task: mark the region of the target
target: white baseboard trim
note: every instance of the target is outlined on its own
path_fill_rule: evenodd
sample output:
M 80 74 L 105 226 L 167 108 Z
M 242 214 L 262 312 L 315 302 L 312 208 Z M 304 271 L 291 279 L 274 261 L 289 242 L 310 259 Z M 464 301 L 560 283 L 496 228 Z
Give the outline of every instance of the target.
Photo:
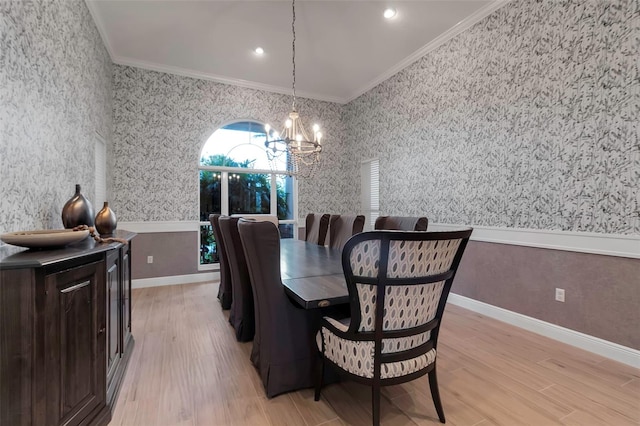
M 530 317 L 466 297 L 451 292 L 447 302 L 527 330 L 565 343 L 640 369 L 640 351 L 553 324 Z
M 209 272 L 211 273 L 190 274 L 186 275 L 168 276 L 139 279 L 132 279 L 132 289 L 141 288 L 174 285 L 197 283 L 212 281 L 219 281 L 220 277 L 219 272 Z

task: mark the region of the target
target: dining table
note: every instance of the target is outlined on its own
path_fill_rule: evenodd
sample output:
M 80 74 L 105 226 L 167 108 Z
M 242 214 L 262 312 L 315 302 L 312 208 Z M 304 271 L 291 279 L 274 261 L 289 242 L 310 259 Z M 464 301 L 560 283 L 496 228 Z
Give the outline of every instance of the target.
M 281 275 L 285 293 L 296 303 L 304 309 L 316 309 L 345 304 L 349 304 L 349 297 L 342 265 L 342 249 L 333 249 L 313 243 L 294 239 L 282 239 L 280 243 Z

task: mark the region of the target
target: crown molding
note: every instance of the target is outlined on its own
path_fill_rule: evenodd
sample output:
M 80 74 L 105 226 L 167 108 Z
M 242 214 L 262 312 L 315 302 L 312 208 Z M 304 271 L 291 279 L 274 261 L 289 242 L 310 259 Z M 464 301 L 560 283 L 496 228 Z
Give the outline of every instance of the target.
M 342 103 L 349 103 L 412 64 L 430 52 L 436 49 L 448 41 L 470 28 L 477 23 L 497 10 L 509 3 L 512 0 L 495 0 L 458 23 L 421 48 L 416 51 L 397 64 L 392 67 L 381 74 L 373 80 L 356 90 L 350 95 L 343 99 Z
M 287 88 L 244 80 L 227 77 L 193 70 L 185 68 L 177 67 L 149 62 L 133 60 L 128 58 L 112 55 L 112 59 L 114 63 L 153 71 L 166 73 L 180 76 L 212 81 L 223 84 L 281 94 L 291 96 L 291 88 Z M 305 98 L 341 104 L 346 103 L 343 98 L 296 90 L 296 96 L 299 98 Z
M 346 97 L 333 96 L 310 92 L 297 91 L 298 97 L 341 104 L 347 104 L 399 72 L 475 24 L 511 1 L 512 0 L 495 0 L 460 22 L 391 68 L 381 74 L 373 80 L 356 90 Z M 95 7 L 95 0 L 84 0 L 101 37 L 104 45 L 113 62 L 120 65 L 128 66 L 186 77 L 212 81 L 219 83 L 291 96 L 291 88 L 260 83 L 192 70 L 184 68 L 131 59 L 126 57 L 115 55 L 101 19 Z
M 89 11 L 95 25 L 106 49 L 113 62 L 114 54 L 113 49 L 107 36 L 107 33 L 104 27 L 104 22 L 100 18 L 100 16 L 95 7 L 95 0 L 85 0 L 85 4 Z

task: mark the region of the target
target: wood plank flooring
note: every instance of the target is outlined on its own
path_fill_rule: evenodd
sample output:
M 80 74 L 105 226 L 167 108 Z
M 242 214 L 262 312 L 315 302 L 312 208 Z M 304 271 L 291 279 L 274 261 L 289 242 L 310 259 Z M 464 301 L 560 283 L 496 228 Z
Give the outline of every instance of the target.
M 313 391 L 308 389 L 267 399 L 256 371 L 248 359 L 252 343 L 238 343 L 216 297 L 218 284 L 192 284 L 133 290 L 133 330 L 136 344 L 110 426 L 157 426 L 233 425 L 312 426 L 371 425 L 370 388 L 351 382 L 345 382 L 324 387 L 321 402 L 313 402 Z M 493 425 L 581 425 L 640 425 L 640 370 L 635 369 L 454 306 L 449 305 L 443 319 L 438 356 L 438 374 L 441 396 L 448 425 L 488 426 Z M 381 408 L 382 425 L 440 425 L 429 392 L 428 380 L 424 377 L 413 382 L 384 389 Z

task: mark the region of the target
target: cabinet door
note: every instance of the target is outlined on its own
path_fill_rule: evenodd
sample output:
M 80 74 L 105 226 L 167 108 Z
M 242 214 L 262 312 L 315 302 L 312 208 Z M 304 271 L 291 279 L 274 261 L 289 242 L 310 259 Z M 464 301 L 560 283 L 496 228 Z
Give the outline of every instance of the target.
M 122 258 L 121 262 L 122 276 L 122 286 L 121 290 L 122 306 L 122 327 L 123 333 L 122 350 L 125 351 L 132 336 L 131 321 L 131 271 L 130 244 L 122 247 L 121 250 Z
M 118 250 L 112 250 L 107 254 L 106 289 L 106 327 L 107 361 L 107 383 L 109 384 L 107 392 L 108 400 L 110 400 L 112 392 L 115 390 L 115 383 L 112 379 L 118 367 L 121 353 L 121 335 L 120 294 L 120 259 Z
M 45 276 L 45 323 L 44 338 L 46 389 L 46 417 L 38 424 L 71 426 L 80 424 L 93 411 L 106 403 L 105 340 L 104 307 L 105 271 L 103 262 L 95 262 L 64 271 Z

